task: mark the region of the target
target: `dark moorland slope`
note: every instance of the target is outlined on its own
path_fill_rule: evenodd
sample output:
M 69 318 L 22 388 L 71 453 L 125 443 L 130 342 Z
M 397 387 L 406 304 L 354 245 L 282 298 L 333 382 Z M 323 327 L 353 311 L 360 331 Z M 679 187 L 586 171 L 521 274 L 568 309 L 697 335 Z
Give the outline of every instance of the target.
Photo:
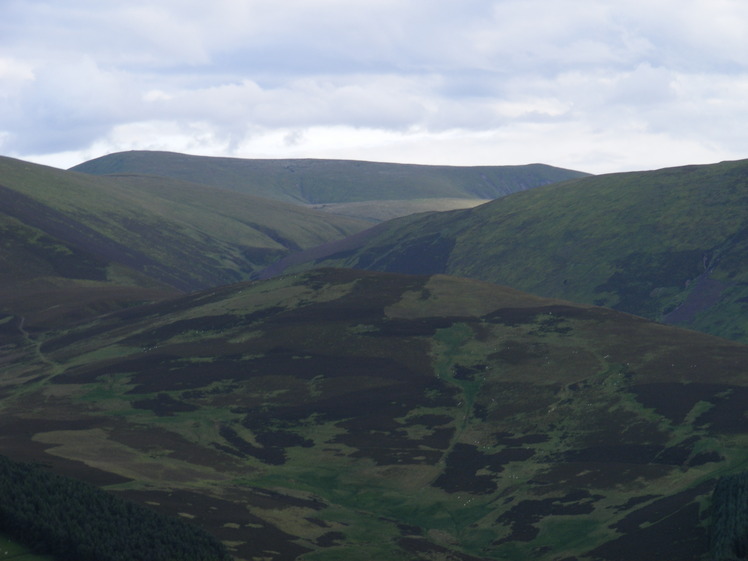
M 237 559 L 310 560 L 457 560 L 702 561 L 708 550 L 710 496 L 719 476 L 742 472 L 748 463 L 748 346 L 664 325 L 607 309 L 549 300 L 483 282 L 443 276 L 415 276 L 329 269 L 222 287 L 113 313 L 62 331 L 29 334 L 19 316 L 0 316 L 0 452 L 14 459 L 41 461 L 59 473 L 87 480 L 125 497 L 191 520 L 225 541 Z
M 589 177 L 516 193 L 473 209 L 402 218 L 387 223 L 348 242 L 330 244 L 326 252 L 316 249 L 308 265 L 346 267 L 405 273 L 447 273 L 508 285 L 531 293 L 604 306 L 738 340 L 748 340 L 748 160 L 718 164 Z M 303 257 L 295 254 L 296 265 Z

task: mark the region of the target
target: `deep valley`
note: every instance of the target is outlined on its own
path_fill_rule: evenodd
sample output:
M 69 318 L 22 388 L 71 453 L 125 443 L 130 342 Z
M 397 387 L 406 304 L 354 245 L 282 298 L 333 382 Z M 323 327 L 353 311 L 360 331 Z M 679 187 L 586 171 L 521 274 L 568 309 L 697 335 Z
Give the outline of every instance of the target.
M 715 517 L 714 488 L 748 471 L 748 347 L 744 342 L 742 232 L 746 227 L 745 162 L 608 177 L 578 177 L 551 184 L 539 183 L 472 209 L 407 216 L 377 225 L 289 202 L 166 175 L 96 176 L 3 160 L 0 176 L 0 259 L 0 455 L 78 481 L 210 533 L 238 560 L 374 560 L 707 561 L 716 544 L 726 552 L 747 535 L 745 528 L 723 533 L 724 518 Z M 11 540 L 9 548 L 34 547 Z

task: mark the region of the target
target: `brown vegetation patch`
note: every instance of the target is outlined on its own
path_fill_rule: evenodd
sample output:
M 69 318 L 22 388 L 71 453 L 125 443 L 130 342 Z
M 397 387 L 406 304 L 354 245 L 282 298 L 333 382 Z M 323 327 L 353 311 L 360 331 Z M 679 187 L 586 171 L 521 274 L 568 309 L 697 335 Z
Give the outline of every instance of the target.
M 680 383 L 659 383 L 633 386 L 632 390 L 636 395 L 638 400 L 648 407 L 654 408 L 658 413 L 680 423 L 698 402 L 708 402 L 713 406 L 705 411 L 693 422 L 697 425 L 709 425 L 710 432 L 741 433 L 746 431 L 746 412 L 748 412 L 748 387 L 722 384 Z
M 504 467 L 507 463 L 525 461 L 534 455 L 534 450 L 523 448 L 509 448 L 493 454 L 483 454 L 474 446 L 462 443 L 457 443 L 446 460 L 446 467 L 442 473 L 432 485 L 451 493 L 463 491 L 475 494 L 487 494 L 497 490 L 496 476 L 484 474 L 478 475 L 478 471 L 487 469 L 496 474 L 504 471 Z
M 99 376 L 111 374 L 130 373 L 145 371 L 168 372 L 168 365 L 175 361 L 181 360 L 178 356 L 161 353 L 145 353 L 134 355 L 130 357 L 100 361 L 91 366 L 82 366 L 70 368 L 63 373 L 54 377 L 54 384 L 83 384 L 95 382 Z
M 699 505 L 693 501 L 698 497 L 710 493 L 713 486 L 713 482 L 707 482 L 697 487 L 658 500 L 631 513 L 612 527 L 625 534 L 589 552 L 588 555 L 608 561 L 629 561 L 633 559 L 644 561 L 660 561 L 664 559 L 676 559 L 680 561 L 700 561 L 708 551 L 709 546 L 707 533 L 701 523 L 701 516 Z
M 383 275 L 373 272 L 349 269 L 322 268 L 304 274 L 304 286 L 315 291 L 322 291 L 331 286 L 346 287 L 346 291 L 333 300 L 305 302 L 304 306 L 293 310 L 291 314 L 298 314 L 299 320 L 327 317 L 324 311 L 328 308 L 332 311 L 331 320 L 336 321 L 341 317 L 358 317 L 362 314 L 369 315 L 372 319 L 385 317 L 384 308 L 399 301 L 403 292 L 411 290 L 420 290 L 427 281 L 427 277 L 395 275 Z M 346 310 L 358 315 L 354 316 L 346 315 Z M 287 320 L 290 315 L 282 317 Z M 337 316 L 338 312 L 344 316 Z
M 159 393 L 155 398 L 132 401 L 132 406 L 136 409 L 143 409 L 153 411 L 158 417 L 168 416 L 172 416 L 176 413 L 190 412 L 198 410 L 198 407 L 175 399 L 167 393 Z
M 712 492 L 714 482 L 705 482 L 699 486 L 679 493 L 661 498 L 649 504 L 634 511 L 618 522 L 611 527 L 623 533 L 630 533 L 638 529 L 644 525 L 648 526 L 655 523 L 660 520 L 666 518 L 674 513 L 687 506 L 700 495 L 705 495 Z
M 452 422 L 453 418 L 447 415 L 429 414 L 423 414 L 409 417 L 406 420 L 408 425 L 423 425 L 429 427 L 438 427 Z
M 676 308 L 663 316 L 664 323 L 673 324 L 686 324 L 693 321 L 698 313 L 708 309 L 718 303 L 722 295 L 730 286 L 726 283 L 710 278 L 707 272 L 696 278 L 684 302 Z
M 662 446 L 641 444 L 612 444 L 610 445 L 602 445 L 583 449 L 566 451 L 558 455 L 554 460 L 563 462 L 590 463 L 653 464 L 678 465 L 684 465 L 687 461 L 692 452 L 692 448 L 685 446 L 680 446 L 667 448 Z
M 315 498 L 303 498 L 297 497 L 271 490 L 258 487 L 244 486 L 239 494 L 243 501 L 252 506 L 265 510 L 283 510 L 291 508 L 300 508 L 317 511 L 323 510 L 327 506 L 322 502 Z M 309 517 L 305 519 L 320 527 L 327 528 L 331 527 L 327 523 L 318 519 Z M 236 493 L 235 489 L 232 493 Z
M 272 559 L 294 559 L 311 550 L 299 544 L 297 538 L 282 531 L 258 517 L 251 514 L 239 496 L 226 500 L 188 491 L 176 489 L 168 492 L 156 491 L 121 491 L 125 497 L 170 515 L 177 515 L 181 512 L 186 512 L 194 517 L 191 522 L 204 529 L 229 545 L 229 549 L 235 557 L 243 559 L 253 559 L 266 557 Z
M 497 518 L 496 523 L 512 528 L 510 535 L 494 542 L 495 545 L 516 541 L 530 542 L 537 537 L 540 531 L 534 525 L 546 516 L 567 515 L 579 515 L 592 513 L 595 508 L 594 503 L 604 497 L 600 495 L 591 495 L 587 490 L 575 490 L 562 497 L 537 500 L 526 500 L 522 501 Z
M 528 342 L 513 340 L 508 340 L 503 343 L 501 350 L 491 354 L 488 358 L 491 360 L 498 360 L 513 366 L 520 364 L 529 360 L 545 358 L 548 353 L 548 349 L 546 345 L 535 342 Z
M 434 317 L 430 318 L 405 319 L 399 318 L 387 319 L 371 323 L 378 330 L 366 333 L 367 337 L 410 337 L 433 336 L 440 329 L 448 328 L 457 322 L 466 320 L 463 318 Z
M 225 455 L 211 450 L 211 449 L 189 441 L 179 434 L 152 425 L 146 426 L 121 423 L 116 423 L 110 430 L 110 439 L 129 447 L 147 453 L 164 454 L 168 457 L 198 466 L 203 466 L 226 472 L 235 469 L 247 470 L 246 466 L 240 466 Z
M 526 414 L 536 411 L 547 411 L 549 407 L 558 401 L 558 387 L 550 385 L 539 385 L 530 383 L 516 382 L 489 381 L 483 384 L 481 393 L 477 398 L 481 405 L 487 408 L 487 421 L 496 422 L 511 418 L 520 414 Z
M 415 555 L 414 560 L 430 560 L 437 559 L 445 561 L 489 561 L 486 559 L 473 556 L 449 549 L 431 542 L 423 538 L 409 536 L 398 539 L 398 544 L 401 548 L 410 554 Z
M 630 387 L 630 391 L 635 394 L 638 401 L 648 408 L 652 408 L 659 414 L 669 419 L 675 423 L 681 423 L 692 408 L 700 401 L 713 401 L 715 395 L 728 390 L 729 386 L 721 384 L 685 383 L 663 383 L 638 384 Z
M 571 462 L 565 463 L 552 464 L 549 468 L 537 474 L 532 483 L 547 486 L 552 489 L 561 489 L 570 487 L 594 489 L 612 489 L 618 487 L 624 487 L 635 483 L 639 480 L 655 480 L 664 477 L 672 470 L 672 466 L 661 464 L 588 463 L 580 463 Z
M 141 332 L 122 341 L 122 343 L 135 346 L 146 345 L 153 345 L 159 342 L 168 340 L 178 335 L 186 333 L 210 333 L 250 326 L 260 321 L 271 317 L 285 310 L 282 306 L 275 306 L 247 314 L 228 314 L 209 316 L 204 316 L 183 320 L 175 321 L 157 328 Z
M 644 495 L 642 496 L 637 496 L 629 498 L 624 504 L 620 505 L 606 507 L 618 513 L 626 511 L 631 509 L 638 505 L 652 500 L 661 496 L 662 495 Z
M 98 337 L 120 328 L 124 325 L 137 325 L 137 322 L 146 322 L 150 319 L 160 319 L 175 313 L 179 313 L 193 306 L 205 305 L 222 300 L 237 291 L 242 289 L 243 284 L 237 284 L 217 288 L 207 291 L 196 292 L 188 295 L 173 297 L 145 305 L 135 306 L 115 311 L 108 315 L 106 322 L 98 322 L 88 327 L 77 329 L 65 334 L 46 340 L 41 347 L 42 352 L 49 353 Z M 143 341 L 146 346 L 154 342 Z
M 479 364 L 471 366 L 466 366 L 458 364 L 455 364 L 453 368 L 453 376 L 455 380 L 468 381 L 474 381 L 476 375 L 485 373 L 488 368 L 487 364 Z
M 715 396 L 714 402 L 714 407 L 710 409 L 698 417 L 695 422 L 698 424 L 708 424 L 710 432 L 717 433 L 744 433 L 747 429 L 746 422 L 748 421 L 746 414 L 748 411 L 748 388 L 740 386 L 732 386 L 730 389 L 720 395 Z
M 652 357 L 637 367 L 637 378 L 640 382 L 655 383 L 692 383 L 701 384 L 716 378 L 723 384 L 738 386 L 745 386 L 745 346 L 714 338 L 705 338 L 703 334 L 669 328 L 668 326 L 648 323 L 644 327 L 651 333 L 650 348 L 639 346 L 641 352 L 652 352 Z
M 58 430 L 36 434 L 33 439 L 55 446 L 47 450 L 48 454 L 82 462 L 89 466 L 130 479 L 153 484 L 170 486 L 198 481 L 210 481 L 219 482 L 224 481 L 229 477 L 221 471 L 202 467 L 164 455 L 160 449 L 156 455 L 145 453 L 140 449 L 131 448 L 110 438 L 108 431 L 99 428 L 93 429 L 68 431 Z
M 283 465 L 286 460 L 285 449 L 292 446 L 311 447 L 314 443 L 293 433 L 284 431 L 254 430 L 255 438 L 261 446 L 256 446 L 240 437 L 237 432 L 224 424 L 219 431 L 220 435 L 229 443 L 237 455 L 244 457 L 248 455 L 256 458 L 265 463 L 272 465 Z
M 445 450 L 449 447 L 455 432 L 455 428 L 438 428 L 432 430 L 431 434 L 428 435 L 424 435 L 417 439 L 411 439 L 411 444 L 420 447 L 426 447 L 441 450 Z M 397 432 L 403 432 L 402 430 Z
M 396 247 L 379 248 L 375 251 L 369 252 L 365 251 L 361 253 L 355 266 L 364 269 L 373 269 L 386 270 L 393 273 L 402 273 L 424 275 L 443 273 L 446 269 L 457 240 L 444 236 L 438 232 L 412 240 L 408 246 L 397 247 L 398 251 L 390 251 Z
M 129 482 L 129 478 L 90 466 L 74 458 L 68 458 L 48 454 L 46 451 L 55 445 L 34 439 L 35 434 L 58 430 L 76 431 L 88 429 L 99 424 L 93 419 L 69 420 L 43 419 L 24 419 L 3 417 L 0 427 L 0 453 L 16 461 L 39 462 L 54 469 L 55 473 L 69 477 L 86 481 L 99 486 Z
M 338 532 L 327 532 L 315 540 L 315 544 L 320 547 L 328 547 L 340 545 L 345 539 L 345 534 Z
M 309 380 L 318 376 L 341 379 L 340 383 L 348 383 L 355 387 L 358 377 L 373 377 L 388 380 L 395 384 L 412 384 L 413 374 L 407 367 L 393 359 L 381 357 L 324 355 L 320 354 L 305 354 L 301 357 L 297 350 L 278 348 L 262 356 L 247 358 L 240 356 L 217 356 L 207 364 L 203 362 L 195 362 L 172 355 L 148 355 L 121 362 L 116 366 L 101 367 L 87 373 L 84 378 L 99 376 L 104 373 L 133 372 L 132 382 L 138 385 L 131 390 L 130 394 L 191 390 L 207 386 L 219 380 L 247 380 L 260 376 L 272 375 Z M 79 382 L 81 375 L 71 376 L 69 380 Z
M 511 446 L 516 447 L 525 445 L 536 444 L 547 442 L 549 438 L 547 434 L 530 434 L 517 437 L 513 433 L 505 432 L 494 434 L 494 436 L 496 445 Z
M 337 436 L 333 442 L 347 445 L 359 450 L 353 456 L 371 458 L 379 465 L 393 464 L 402 462 L 427 464 L 438 461 L 441 456 L 440 450 L 448 448 L 453 429 L 434 430 L 431 434 L 415 439 L 408 436 L 407 427 L 415 425 L 410 422 L 405 425 L 396 419 L 406 417 L 409 412 L 425 404 L 432 406 L 454 406 L 455 389 L 434 378 L 426 382 L 416 378 L 388 387 L 350 393 L 335 402 L 317 403 L 317 410 L 325 419 L 340 420 L 338 426 L 347 431 Z M 438 450 L 423 450 L 425 446 Z M 425 391 L 430 397 L 425 399 Z
M 593 558 L 608 561 L 660 561 L 670 559 L 681 561 L 702 561 L 709 550 L 709 541 L 706 531 L 699 524 L 699 508 L 697 504 L 692 504 L 651 526 L 639 529 L 607 543 L 589 552 Z
M 569 329 L 560 326 L 566 319 L 597 319 L 599 315 L 597 309 L 593 308 L 578 307 L 561 305 L 549 305 L 545 306 L 506 308 L 501 308 L 482 317 L 492 323 L 515 327 L 524 324 L 530 324 L 540 320 L 540 331 L 566 333 Z

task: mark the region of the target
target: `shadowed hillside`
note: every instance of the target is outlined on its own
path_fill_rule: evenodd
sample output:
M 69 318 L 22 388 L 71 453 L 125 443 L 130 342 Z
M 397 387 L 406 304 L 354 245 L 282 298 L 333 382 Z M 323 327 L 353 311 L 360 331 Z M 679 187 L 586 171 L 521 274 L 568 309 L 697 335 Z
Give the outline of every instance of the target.
M 91 481 L 119 495 L 186 518 L 224 540 L 237 559 L 372 560 L 511 560 L 702 561 L 707 555 L 710 496 L 718 476 L 744 471 L 747 461 L 748 346 L 659 324 L 607 309 L 545 299 L 487 283 L 444 276 L 414 276 L 331 269 L 223 287 L 116 312 L 63 331 L 29 334 L 18 316 L 0 317 L 0 372 L 0 452 L 15 459 L 41 461 L 59 473 Z
M 324 257 L 318 248 L 312 256 L 314 266 L 340 266 L 405 273 L 449 273 L 508 285 L 532 293 L 600 305 L 742 341 L 748 341 L 748 185 L 748 160 L 719 164 L 590 177 L 516 193 L 473 209 L 402 218 L 389 222 L 370 234 L 358 234 L 356 243 L 332 244 Z M 304 257 L 296 254 L 292 262 L 299 263 Z
M 0 260 L 0 308 L 22 314 L 49 301 L 51 305 L 82 299 L 106 308 L 111 298 L 142 300 L 173 290 L 186 291 L 248 279 L 255 271 L 292 252 L 341 238 L 365 228 L 366 222 L 316 212 L 294 205 L 252 197 L 229 191 L 167 178 L 141 177 L 100 177 L 64 171 L 7 158 L 0 158 Z

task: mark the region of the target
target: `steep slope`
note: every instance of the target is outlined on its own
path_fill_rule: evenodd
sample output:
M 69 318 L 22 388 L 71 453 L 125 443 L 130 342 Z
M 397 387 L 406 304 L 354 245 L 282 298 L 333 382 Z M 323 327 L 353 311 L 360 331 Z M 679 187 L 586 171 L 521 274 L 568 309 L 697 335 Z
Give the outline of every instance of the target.
M 292 205 L 167 178 L 124 176 L 106 178 L 58 170 L 7 158 L 0 158 L 0 229 L 2 233 L 0 284 L 3 288 L 3 303 L 8 305 L 10 300 L 20 305 L 39 294 L 58 288 L 131 285 L 170 290 L 191 290 L 249 278 L 255 270 L 293 251 L 344 237 L 365 227 L 365 222 L 319 213 Z
M 298 160 L 271 160 L 206 157 L 164 152 L 132 151 L 107 155 L 75 166 L 73 170 L 97 175 L 131 173 L 164 176 L 193 181 L 287 202 L 317 205 L 321 204 L 424 199 L 492 199 L 514 192 L 546 184 L 587 175 L 583 173 L 539 164 L 519 166 L 486 166 L 470 167 L 409 165 L 355 161 L 306 159 Z
M 590 177 L 514 194 L 474 209 L 398 219 L 378 229 L 370 236 L 363 233 L 356 238 L 363 241 L 336 253 L 334 243 L 326 258 L 314 255 L 314 264 L 411 273 L 448 273 L 505 284 L 532 293 L 604 306 L 748 342 L 748 209 L 748 160 L 719 164 Z
M 322 270 L 224 287 L 114 313 L 67 331 L 29 337 L 18 317 L 0 318 L 0 335 L 7 351 L 0 359 L 0 453 L 16 459 L 33 460 L 203 526 L 229 545 L 237 559 L 371 560 L 486 559 L 696 561 L 707 556 L 710 494 L 719 476 L 744 471 L 748 462 L 748 428 L 744 422 L 748 393 L 748 347 L 609 310 L 546 299 L 481 282 L 442 276 L 410 276 L 346 270 Z

